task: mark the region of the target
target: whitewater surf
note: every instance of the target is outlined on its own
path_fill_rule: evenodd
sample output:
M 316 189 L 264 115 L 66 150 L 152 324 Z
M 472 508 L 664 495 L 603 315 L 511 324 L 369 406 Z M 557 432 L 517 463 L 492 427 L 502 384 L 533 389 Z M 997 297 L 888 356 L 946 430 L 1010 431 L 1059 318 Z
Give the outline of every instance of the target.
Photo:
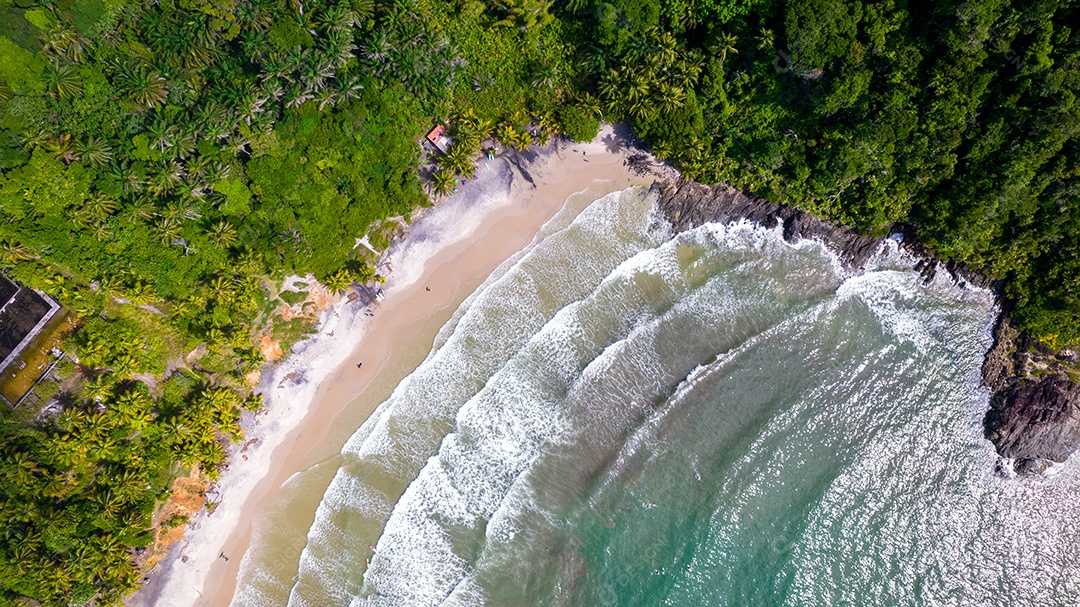
M 675 235 L 656 214 L 653 193 L 633 188 L 597 199 L 572 219 L 553 223 L 532 245 L 502 266 L 458 310 L 437 336 L 430 354 L 349 441 L 317 511 L 292 580 L 250 577 L 233 602 L 237 606 L 426 605 L 718 605 L 895 604 L 964 605 L 1066 604 L 1080 602 L 1080 545 L 1075 522 L 1080 472 L 1067 464 L 1051 476 L 1017 483 L 993 475 L 994 449 L 980 434 L 988 396 L 978 374 L 995 312 L 992 294 L 939 276 L 927 283 L 909 258 L 889 241 L 862 269 L 849 269 L 820 241 L 785 242 L 781 231 L 746 223 L 704 225 Z

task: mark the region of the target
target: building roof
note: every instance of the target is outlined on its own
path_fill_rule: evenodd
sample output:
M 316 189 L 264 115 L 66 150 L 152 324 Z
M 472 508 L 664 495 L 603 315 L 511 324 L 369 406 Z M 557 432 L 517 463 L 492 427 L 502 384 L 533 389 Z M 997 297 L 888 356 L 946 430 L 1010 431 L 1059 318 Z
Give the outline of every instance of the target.
M 53 315 L 61 308 L 55 301 L 33 290 L 17 284 L 0 275 L 0 331 L 0 369 L 6 368 L 28 344 Z
M 441 152 L 446 153 L 449 149 L 452 140 L 446 135 L 446 126 L 439 124 L 434 127 L 426 136 L 427 141 L 433 145 Z
M 49 351 L 51 343 L 54 347 L 60 345 L 57 336 L 58 321 L 63 317 L 61 308 L 57 302 L 47 295 L 26 287 L 0 276 L 0 400 L 13 409 L 32 396 L 34 386 L 58 364 L 60 359 L 53 359 Z

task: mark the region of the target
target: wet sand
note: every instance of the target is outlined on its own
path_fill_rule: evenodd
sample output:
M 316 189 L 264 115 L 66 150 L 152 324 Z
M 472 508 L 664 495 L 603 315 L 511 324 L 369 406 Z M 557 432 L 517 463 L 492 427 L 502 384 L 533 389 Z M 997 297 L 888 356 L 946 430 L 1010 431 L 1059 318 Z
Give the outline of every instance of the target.
M 263 375 L 269 412 L 248 432 L 248 439 L 259 439 L 243 454 L 234 451 L 218 489 L 220 504 L 212 514 L 202 513 L 129 605 L 209 606 L 224 607 L 231 603 L 240 577 L 248 578 L 258 572 L 240 571 L 244 556 L 253 545 L 257 554 L 260 542 L 273 542 L 275 533 L 289 537 L 284 552 L 299 555 L 304 539 L 297 534 L 311 523 L 317 503 L 337 466 L 333 463 L 343 444 L 395 387 L 427 354 L 439 328 L 491 272 L 530 243 L 547 221 L 558 213 L 573 193 L 590 190 L 590 199 L 633 185 L 649 185 L 656 177 L 633 175 L 625 166 L 625 139 L 606 129 L 597 140 L 587 144 L 549 146 L 547 150 L 518 157 L 511 153 L 492 161 L 481 160 L 477 180 L 427 212 L 411 226 L 409 235 L 391 249 L 388 260 L 392 267 L 383 301 L 366 314 L 359 305 L 342 303 L 326 311 L 318 334 L 297 348 L 299 352 Z M 296 560 L 283 553 L 277 566 L 295 572 Z M 287 519 L 294 528 L 287 534 L 273 521 Z M 300 377 L 295 384 L 285 376 Z

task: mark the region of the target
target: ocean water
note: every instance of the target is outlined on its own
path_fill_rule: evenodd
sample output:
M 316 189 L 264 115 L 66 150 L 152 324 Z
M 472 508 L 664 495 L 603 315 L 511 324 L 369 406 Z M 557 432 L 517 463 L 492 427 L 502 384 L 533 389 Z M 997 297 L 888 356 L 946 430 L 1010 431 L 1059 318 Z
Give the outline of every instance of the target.
M 291 580 L 249 577 L 233 604 L 244 607 L 406 606 L 889 605 L 1080 605 L 1080 471 L 1068 463 L 1037 479 L 1005 479 L 994 474 L 995 453 L 980 431 L 989 395 L 978 382 L 995 310 L 989 292 L 951 284 L 943 274 L 927 285 L 894 245 L 886 245 L 863 271 L 846 271 L 833 253 L 817 242 L 785 243 L 779 232 L 747 224 L 707 225 L 674 237 L 655 215 L 647 192 L 633 188 L 592 202 L 574 218 L 550 226 L 536 242 L 489 277 L 444 326 L 427 358 L 347 443 L 316 512 Z

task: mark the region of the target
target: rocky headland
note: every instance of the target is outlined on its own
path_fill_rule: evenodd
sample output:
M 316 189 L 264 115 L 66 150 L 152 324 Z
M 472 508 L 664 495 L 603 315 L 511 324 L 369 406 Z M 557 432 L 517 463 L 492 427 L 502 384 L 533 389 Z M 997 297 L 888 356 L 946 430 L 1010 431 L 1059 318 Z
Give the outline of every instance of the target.
M 1041 474 L 1053 462 L 1064 462 L 1080 445 L 1080 384 L 1074 380 L 1077 355 L 1070 351 L 1054 352 L 1042 347 L 1034 340 L 1016 330 L 1007 315 L 1001 314 L 994 331 L 994 345 L 987 354 L 983 367 L 983 380 L 994 392 L 990 408 L 984 419 L 985 434 L 1006 461 L 1001 464 L 1019 475 Z
M 1063 462 L 1080 446 L 1080 386 L 1071 375 L 1079 358 L 1072 351 L 1051 352 L 1015 329 L 1007 315 L 1002 313 L 995 326 L 994 345 L 986 355 L 982 371 L 984 381 L 993 391 L 991 406 L 984 419 L 985 437 L 994 444 L 1000 457 L 999 470 L 1004 474 L 1025 476 L 1043 473 L 1052 462 Z M 851 229 L 831 223 L 789 206 L 773 203 L 726 185 L 709 186 L 682 180 L 655 182 L 651 189 L 657 196 L 658 211 L 677 233 L 711 222 L 727 223 L 744 219 L 771 228 L 781 224 L 785 240 L 792 242 L 801 238 L 818 239 L 834 249 L 848 267 L 861 268 L 882 244 L 884 238 L 861 235 Z M 990 289 L 1000 297 L 1002 282 L 949 262 L 942 262 L 918 242 L 911 229 L 898 230 L 904 237 L 899 245 L 919 259 L 917 268 L 929 282 L 940 271 L 947 271 L 955 282 Z

